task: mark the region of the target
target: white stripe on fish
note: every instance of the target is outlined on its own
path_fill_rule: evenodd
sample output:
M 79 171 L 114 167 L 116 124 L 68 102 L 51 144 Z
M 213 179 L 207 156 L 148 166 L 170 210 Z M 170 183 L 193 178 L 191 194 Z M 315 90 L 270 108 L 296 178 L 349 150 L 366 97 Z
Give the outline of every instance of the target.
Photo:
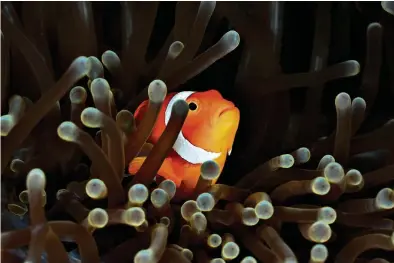
M 207 161 L 214 160 L 219 157 L 222 153 L 210 152 L 205 150 L 201 148 L 194 145 L 184 137 L 184 136 L 181 130 L 173 147 L 173 148 L 178 154 L 182 158 L 190 163 L 195 164 L 201 164 Z M 189 91 L 183 91 L 185 92 L 180 92 L 173 97 L 170 101 L 165 111 L 165 125 L 167 125 L 171 116 L 171 110 L 174 104 L 178 100 L 185 100 L 195 92 Z

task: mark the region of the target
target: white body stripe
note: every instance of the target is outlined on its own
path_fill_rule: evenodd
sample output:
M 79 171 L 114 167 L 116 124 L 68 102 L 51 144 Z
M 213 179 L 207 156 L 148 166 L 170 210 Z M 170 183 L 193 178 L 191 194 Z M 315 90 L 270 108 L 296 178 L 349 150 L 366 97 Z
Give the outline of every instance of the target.
M 201 164 L 206 161 L 213 160 L 219 157 L 222 153 L 210 152 L 205 150 L 192 144 L 191 142 L 186 139 L 181 131 L 178 136 L 176 141 L 174 144 L 173 148 L 182 158 L 190 163 L 195 164 Z M 171 115 L 171 111 L 172 107 L 177 100 L 185 100 L 195 92 L 187 91 L 183 91 L 185 92 L 180 92 L 173 97 L 170 101 L 165 111 L 165 125 L 167 126 Z

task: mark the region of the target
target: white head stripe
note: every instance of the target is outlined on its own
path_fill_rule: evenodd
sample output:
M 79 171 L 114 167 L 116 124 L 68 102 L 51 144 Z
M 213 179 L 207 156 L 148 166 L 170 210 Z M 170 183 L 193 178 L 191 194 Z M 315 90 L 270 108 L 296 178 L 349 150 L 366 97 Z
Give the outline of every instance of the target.
M 181 131 L 178 136 L 176 141 L 174 144 L 173 149 L 185 160 L 193 164 L 201 164 L 206 161 L 213 160 L 219 157 L 222 153 L 209 152 L 201 148 L 194 145 L 186 139 Z M 183 91 L 185 92 L 180 92 L 173 97 L 170 101 L 165 111 L 165 125 L 167 125 L 171 116 L 171 111 L 174 104 L 177 100 L 185 100 L 195 92 L 187 91 Z

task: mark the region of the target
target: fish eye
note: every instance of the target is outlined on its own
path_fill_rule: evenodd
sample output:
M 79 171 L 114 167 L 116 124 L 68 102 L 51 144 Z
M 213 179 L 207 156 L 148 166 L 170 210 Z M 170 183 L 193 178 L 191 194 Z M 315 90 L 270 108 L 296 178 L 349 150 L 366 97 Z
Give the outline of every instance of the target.
M 191 111 L 195 111 L 197 108 L 198 107 L 196 103 L 192 102 L 189 103 L 189 108 Z

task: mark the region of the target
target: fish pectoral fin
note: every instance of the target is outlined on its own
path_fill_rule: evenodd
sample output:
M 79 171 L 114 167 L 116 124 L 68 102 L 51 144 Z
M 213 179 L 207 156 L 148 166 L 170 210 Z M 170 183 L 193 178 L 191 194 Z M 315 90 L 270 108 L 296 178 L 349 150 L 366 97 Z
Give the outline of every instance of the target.
M 172 180 L 176 185 L 178 188 L 181 184 L 181 180 L 182 181 L 180 177 L 178 177 L 176 172 L 174 169 L 171 158 L 166 158 L 163 162 L 157 173 L 160 176 L 166 179 Z
M 135 175 L 139 170 L 143 164 L 147 157 L 136 157 L 131 161 L 129 165 L 128 170 L 131 175 Z

